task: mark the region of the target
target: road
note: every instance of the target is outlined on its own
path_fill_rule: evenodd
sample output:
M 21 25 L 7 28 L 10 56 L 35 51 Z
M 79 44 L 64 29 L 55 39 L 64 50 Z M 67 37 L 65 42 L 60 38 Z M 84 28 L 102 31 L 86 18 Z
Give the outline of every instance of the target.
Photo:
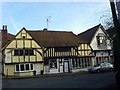
M 56 77 L 58 76 L 50 77 L 35 78 L 19 79 L 3 79 L 3 88 L 104 88 L 115 83 L 115 77 L 113 72 L 107 72 L 103 73 L 99 73 L 89 74 L 91 73 L 84 74 L 74 75 L 62 76 Z

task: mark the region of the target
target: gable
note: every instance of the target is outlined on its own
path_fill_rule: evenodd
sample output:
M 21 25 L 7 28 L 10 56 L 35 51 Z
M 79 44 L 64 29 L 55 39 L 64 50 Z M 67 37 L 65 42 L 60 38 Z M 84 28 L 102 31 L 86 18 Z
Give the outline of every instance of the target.
M 106 49 L 111 49 L 110 40 L 109 36 L 107 34 L 103 28 L 99 27 L 94 36 L 90 44 L 90 46 L 91 46 L 93 50 Z M 98 36 L 105 37 L 105 42 L 107 44 L 100 47 L 98 44 L 97 38 Z
M 79 34 L 77 35 L 81 38 L 84 39 L 87 43 L 91 43 L 92 40 L 97 30 L 101 25 L 99 25 L 101 24 L 97 25 L 87 30 L 86 31 Z
M 17 39 L 21 39 L 25 38 L 28 39 L 32 39 L 32 38 L 27 32 L 24 28 L 16 35 L 15 39 L 16 38 Z
M 37 62 L 42 61 L 42 55 L 41 57 L 42 53 L 42 49 L 41 46 L 39 46 L 36 42 L 27 31 L 23 28 L 15 37 L 4 49 L 5 61 L 5 63 L 14 63 L 18 62 L 16 63 L 21 62 Z
M 22 28 L 21 31 L 19 31 L 15 37 L 6 47 L 7 48 L 34 48 L 37 47 L 35 48 L 40 47 L 32 37 L 26 30 L 25 28 Z

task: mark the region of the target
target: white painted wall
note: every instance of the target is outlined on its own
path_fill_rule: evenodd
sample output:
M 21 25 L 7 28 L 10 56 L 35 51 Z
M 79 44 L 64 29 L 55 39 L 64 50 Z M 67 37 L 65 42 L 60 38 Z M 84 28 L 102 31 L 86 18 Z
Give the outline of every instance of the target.
M 58 70 L 59 69 L 50 69 L 50 73 L 59 73 Z
M 35 72 L 36 70 L 36 75 L 42 74 L 41 73 L 41 67 L 40 63 L 36 63 L 35 65 L 34 63 Z
M 99 51 L 101 52 L 96 52 L 96 56 L 108 56 L 109 54 L 110 53 L 103 51 Z
M 98 48 L 96 36 L 99 34 L 97 33 L 104 33 L 102 34 L 106 35 L 100 27 L 95 34 L 92 41 L 90 45 L 91 46 L 93 50 L 102 50 L 111 49 L 111 46 L 109 45 L 107 45 L 107 48 L 101 48 L 103 49 L 99 48 Z M 110 42 L 109 38 L 106 42 Z

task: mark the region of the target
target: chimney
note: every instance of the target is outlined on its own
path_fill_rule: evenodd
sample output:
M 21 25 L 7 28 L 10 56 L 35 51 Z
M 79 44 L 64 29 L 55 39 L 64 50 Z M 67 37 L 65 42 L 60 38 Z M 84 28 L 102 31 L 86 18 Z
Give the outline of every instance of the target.
M 2 47 L 7 43 L 8 39 L 7 35 L 8 37 L 7 29 L 7 25 L 3 25 L 1 32 L 2 36 Z
M 7 25 L 3 25 L 1 32 L 5 34 L 7 34 Z
M 42 29 L 45 31 L 47 31 L 47 28 Z

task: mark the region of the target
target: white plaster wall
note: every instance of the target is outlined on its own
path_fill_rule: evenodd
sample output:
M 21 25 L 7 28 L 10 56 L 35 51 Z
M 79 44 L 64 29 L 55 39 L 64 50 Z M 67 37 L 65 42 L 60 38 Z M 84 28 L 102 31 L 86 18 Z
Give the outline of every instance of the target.
M 59 69 L 50 69 L 50 73 L 59 73 L 58 70 Z
M 110 53 L 103 51 L 99 51 L 101 52 L 97 52 L 96 55 L 96 56 L 108 56 L 109 54 Z M 102 54 L 103 54 L 104 55 L 102 55 Z
M 101 48 L 103 49 L 98 48 L 97 44 L 97 40 L 96 37 L 98 34 L 99 33 L 104 33 L 102 34 L 106 35 L 102 30 L 100 27 L 95 34 L 92 41 L 90 45 L 91 46 L 93 50 L 100 50 L 111 49 L 111 46 L 109 45 L 107 45 L 107 48 Z M 110 41 L 109 39 L 108 42 Z

